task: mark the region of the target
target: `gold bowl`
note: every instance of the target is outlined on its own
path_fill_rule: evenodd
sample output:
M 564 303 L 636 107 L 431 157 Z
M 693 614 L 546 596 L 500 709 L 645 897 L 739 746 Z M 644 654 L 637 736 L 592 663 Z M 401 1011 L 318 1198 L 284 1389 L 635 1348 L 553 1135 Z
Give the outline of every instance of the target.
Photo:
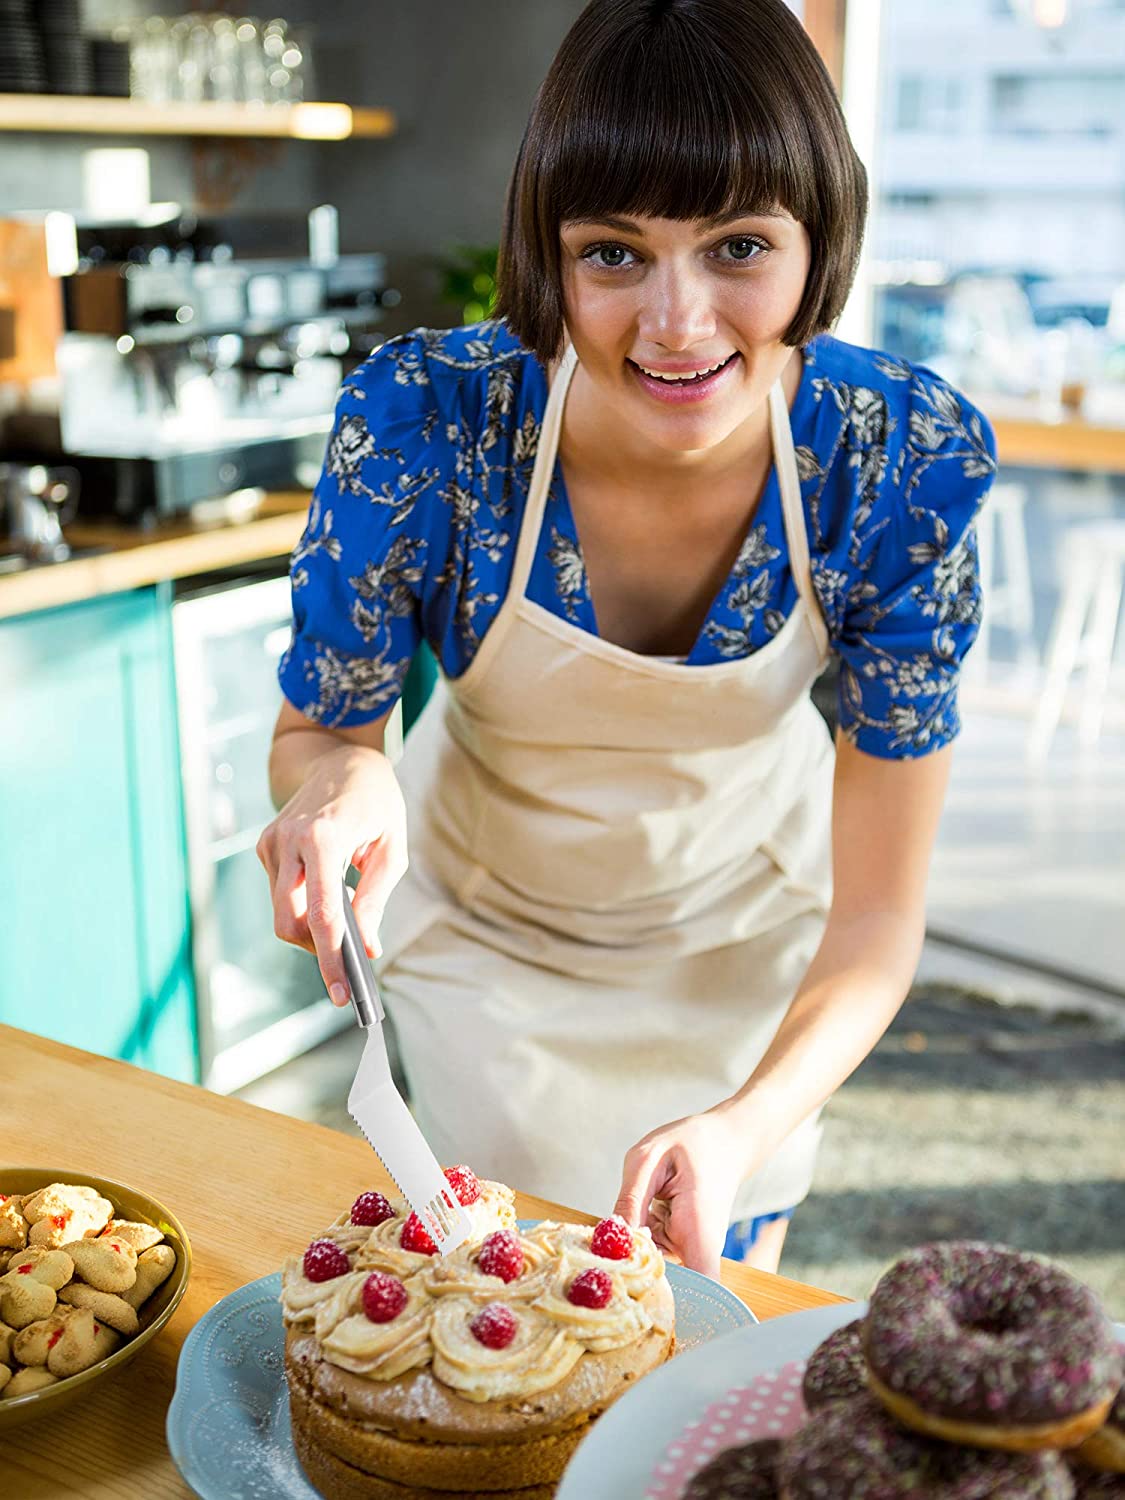
M 91 1187 L 111 1203 L 115 1218 L 150 1224 L 161 1230 L 165 1240 L 175 1251 L 176 1263 L 171 1275 L 151 1295 L 137 1312 L 142 1322 L 139 1331 L 114 1352 L 91 1367 L 43 1389 L 7 1399 L 0 1396 L 0 1433 L 23 1423 L 45 1417 L 84 1397 L 89 1387 L 123 1366 L 168 1322 L 184 1294 L 190 1276 L 191 1254 L 189 1241 L 179 1220 L 157 1200 L 137 1189 L 103 1178 L 63 1168 L 0 1167 L 0 1193 L 26 1195 L 55 1182 Z

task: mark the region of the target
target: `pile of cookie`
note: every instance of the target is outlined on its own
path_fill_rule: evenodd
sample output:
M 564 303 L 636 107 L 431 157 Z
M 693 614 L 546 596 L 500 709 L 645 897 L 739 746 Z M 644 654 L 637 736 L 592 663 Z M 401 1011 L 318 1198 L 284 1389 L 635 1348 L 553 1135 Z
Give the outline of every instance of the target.
M 139 1331 L 141 1306 L 175 1269 L 175 1252 L 158 1229 L 149 1224 L 115 1219 L 113 1205 L 93 1188 L 56 1182 L 28 1195 L 0 1195 L 0 1401 L 43 1389 L 94 1365 Z

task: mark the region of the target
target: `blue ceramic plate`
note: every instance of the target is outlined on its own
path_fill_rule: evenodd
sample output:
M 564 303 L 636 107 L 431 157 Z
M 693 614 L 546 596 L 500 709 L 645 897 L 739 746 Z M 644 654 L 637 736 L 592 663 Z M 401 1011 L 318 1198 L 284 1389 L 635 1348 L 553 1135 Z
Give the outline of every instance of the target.
M 277 1272 L 241 1287 L 218 1302 L 191 1330 L 180 1353 L 174 1396 L 167 1415 L 167 1439 L 173 1459 L 187 1482 L 203 1500 L 321 1500 L 298 1464 L 291 1437 L 287 1388 L 284 1373 L 284 1332 L 279 1299 L 281 1276 Z M 678 1353 L 757 1321 L 744 1303 L 712 1279 L 671 1264 L 666 1268 L 675 1299 Z M 521 1221 L 520 1228 L 529 1228 L 534 1221 Z

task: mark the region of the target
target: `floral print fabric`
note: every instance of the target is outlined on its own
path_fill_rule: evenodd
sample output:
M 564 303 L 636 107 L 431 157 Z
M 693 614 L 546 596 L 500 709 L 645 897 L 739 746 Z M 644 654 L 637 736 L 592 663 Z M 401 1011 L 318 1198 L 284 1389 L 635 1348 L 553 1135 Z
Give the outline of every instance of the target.
M 510 577 L 548 392 L 545 369 L 499 322 L 448 330 L 419 329 L 388 341 L 351 374 L 341 391 L 332 434 L 305 531 L 290 560 L 295 628 L 278 673 L 284 693 L 312 722 L 350 727 L 380 716 L 394 705 L 417 646 L 427 640 L 449 678 L 463 674 L 500 609 Z M 968 401 L 927 369 L 822 335 L 805 347 L 802 380 L 790 415 L 802 488 L 815 591 L 840 662 L 840 729 L 858 748 L 881 757 L 910 758 L 947 744 L 958 731 L 957 688 L 960 664 L 977 631 L 981 611 L 974 518 L 994 475 L 996 450 L 988 423 Z M 772 470 L 742 547 L 686 662 L 701 667 L 750 655 L 774 638 L 797 603 L 798 590 L 789 565 L 777 475 Z M 560 463 L 556 461 L 528 586 L 528 597 L 583 631 L 598 631 Z

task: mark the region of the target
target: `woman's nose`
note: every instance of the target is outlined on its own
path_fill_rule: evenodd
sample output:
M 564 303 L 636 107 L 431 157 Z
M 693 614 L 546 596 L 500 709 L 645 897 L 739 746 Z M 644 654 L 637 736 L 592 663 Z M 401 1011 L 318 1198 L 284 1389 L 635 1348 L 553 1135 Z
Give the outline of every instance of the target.
M 646 341 L 676 350 L 688 348 L 713 336 L 716 324 L 709 287 L 705 278 L 686 270 L 672 268 L 646 279 L 638 322 L 638 332 Z

